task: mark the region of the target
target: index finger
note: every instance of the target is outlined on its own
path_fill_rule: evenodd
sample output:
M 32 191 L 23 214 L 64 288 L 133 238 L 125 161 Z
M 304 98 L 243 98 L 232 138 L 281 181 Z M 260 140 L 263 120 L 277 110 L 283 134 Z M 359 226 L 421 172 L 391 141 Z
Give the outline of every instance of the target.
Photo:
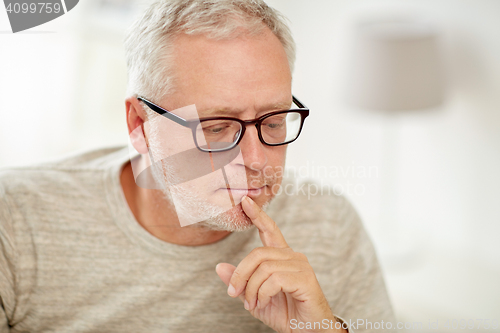
M 274 220 L 269 217 L 253 200 L 247 196 L 242 198 L 241 203 L 243 210 L 247 216 L 251 219 L 252 223 L 257 227 L 259 231 L 259 235 L 264 246 L 280 248 L 285 248 L 289 247 Z

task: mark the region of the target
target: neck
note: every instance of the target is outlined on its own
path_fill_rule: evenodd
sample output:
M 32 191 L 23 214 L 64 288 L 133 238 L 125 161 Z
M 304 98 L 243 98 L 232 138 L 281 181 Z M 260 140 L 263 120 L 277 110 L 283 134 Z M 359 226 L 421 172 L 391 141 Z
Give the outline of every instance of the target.
M 166 198 L 160 190 L 151 190 L 138 187 L 135 182 L 132 169 L 129 161 L 122 170 L 120 177 L 121 185 L 127 202 L 135 218 L 140 225 L 152 235 L 166 242 L 180 245 L 191 246 L 197 246 L 209 244 L 219 241 L 229 235 L 230 231 L 216 231 L 194 226 L 181 227 L 172 203 Z

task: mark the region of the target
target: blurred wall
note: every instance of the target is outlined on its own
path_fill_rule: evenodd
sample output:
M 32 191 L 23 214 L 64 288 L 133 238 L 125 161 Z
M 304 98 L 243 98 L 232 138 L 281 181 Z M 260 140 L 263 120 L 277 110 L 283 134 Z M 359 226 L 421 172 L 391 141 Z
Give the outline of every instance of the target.
M 289 148 L 287 165 L 300 176 L 336 186 L 337 192 L 346 195 L 356 206 L 377 247 L 397 314 L 401 320 L 429 322 L 440 319 L 440 332 L 453 331 L 442 326 L 445 320 L 500 319 L 500 244 L 497 240 L 500 233 L 500 42 L 500 0 L 413 0 L 404 1 L 318 0 L 308 1 L 268 0 L 289 18 L 298 49 L 293 91 L 312 111 L 301 138 Z M 83 149 L 126 143 L 124 100 L 126 75 L 121 44 L 124 30 L 141 4 L 134 4 L 126 8 L 103 6 L 94 0 L 85 0 L 75 9 L 59 19 L 23 33 L 11 35 L 5 11 L 0 11 L 0 167 L 35 163 Z M 375 12 L 403 13 L 409 11 L 431 17 L 441 28 L 441 42 L 449 90 L 445 104 L 433 109 L 402 113 L 389 117 L 384 113 L 353 108 L 342 101 L 342 92 L 352 24 L 362 15 Z
M 0 128 L 0 166 L 23 165 L 48 160 L 71 152 L 109 145 L 123 144 L 127 142 L 124 102 L 127 76 L 122 44 L 125 30 L 131 23 L 136 12 L 132 7 L 121 8 L 119 0 L 114 8 L 109 2 L 91 0 L 80 2 L 75 9 L 55 20 L 29 30 L 11 34 L 6 11 L 0 11 L 0 97 L 2 102 Z

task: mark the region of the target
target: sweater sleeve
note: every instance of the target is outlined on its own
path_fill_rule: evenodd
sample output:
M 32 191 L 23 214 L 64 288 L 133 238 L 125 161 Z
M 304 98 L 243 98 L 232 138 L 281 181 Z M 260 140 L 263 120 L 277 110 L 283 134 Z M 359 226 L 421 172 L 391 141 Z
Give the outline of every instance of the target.
M 349 332 L 395 332 L 395 321 L 392 308 L 385 285 L 382 272 L 372 243 L 363 226 L 357 213 L 351 204 L 343 197 L 343 202 L 340 206 L 338 217 L 344 227 L 340 235 L 340 244 L 342 248 L 337 250 L 343 255 L 346 270 L 343 274 L 343 293 L 332 306 L 338 308 L 339 313 L 333 313 L 339 315 L 349 325 Z
M 0 186 L 0 333 L 6 333 L 10 331 L 9 327 L 9 319 L 13 312 L 15 301 L 15 271 L 14 267 L 15 257 L 15 252 L 14 239 L 9 209 L 7 203 L 7 199 L 3 190 Z

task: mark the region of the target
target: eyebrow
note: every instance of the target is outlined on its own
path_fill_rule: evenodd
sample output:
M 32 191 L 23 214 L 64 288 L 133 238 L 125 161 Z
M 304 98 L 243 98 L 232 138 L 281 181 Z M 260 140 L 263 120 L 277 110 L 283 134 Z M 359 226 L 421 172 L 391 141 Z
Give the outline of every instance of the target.
M 242 109 L 238 109 L 225 107 L 212 107 L 214 108 L 209 108 L 199 111 L 200 116 L 207 117 L 215 116 L 216 115 L 226 116 L 229 112 L 231 115 L 243 113 L 246 110 Z M 291 101 L 289 102 L 280 103 L 274 104 L 270 104 L 260 108 L 263 111 L 257 111 L 257 115 L 275 111 L 288 110 L 294 102 Z

